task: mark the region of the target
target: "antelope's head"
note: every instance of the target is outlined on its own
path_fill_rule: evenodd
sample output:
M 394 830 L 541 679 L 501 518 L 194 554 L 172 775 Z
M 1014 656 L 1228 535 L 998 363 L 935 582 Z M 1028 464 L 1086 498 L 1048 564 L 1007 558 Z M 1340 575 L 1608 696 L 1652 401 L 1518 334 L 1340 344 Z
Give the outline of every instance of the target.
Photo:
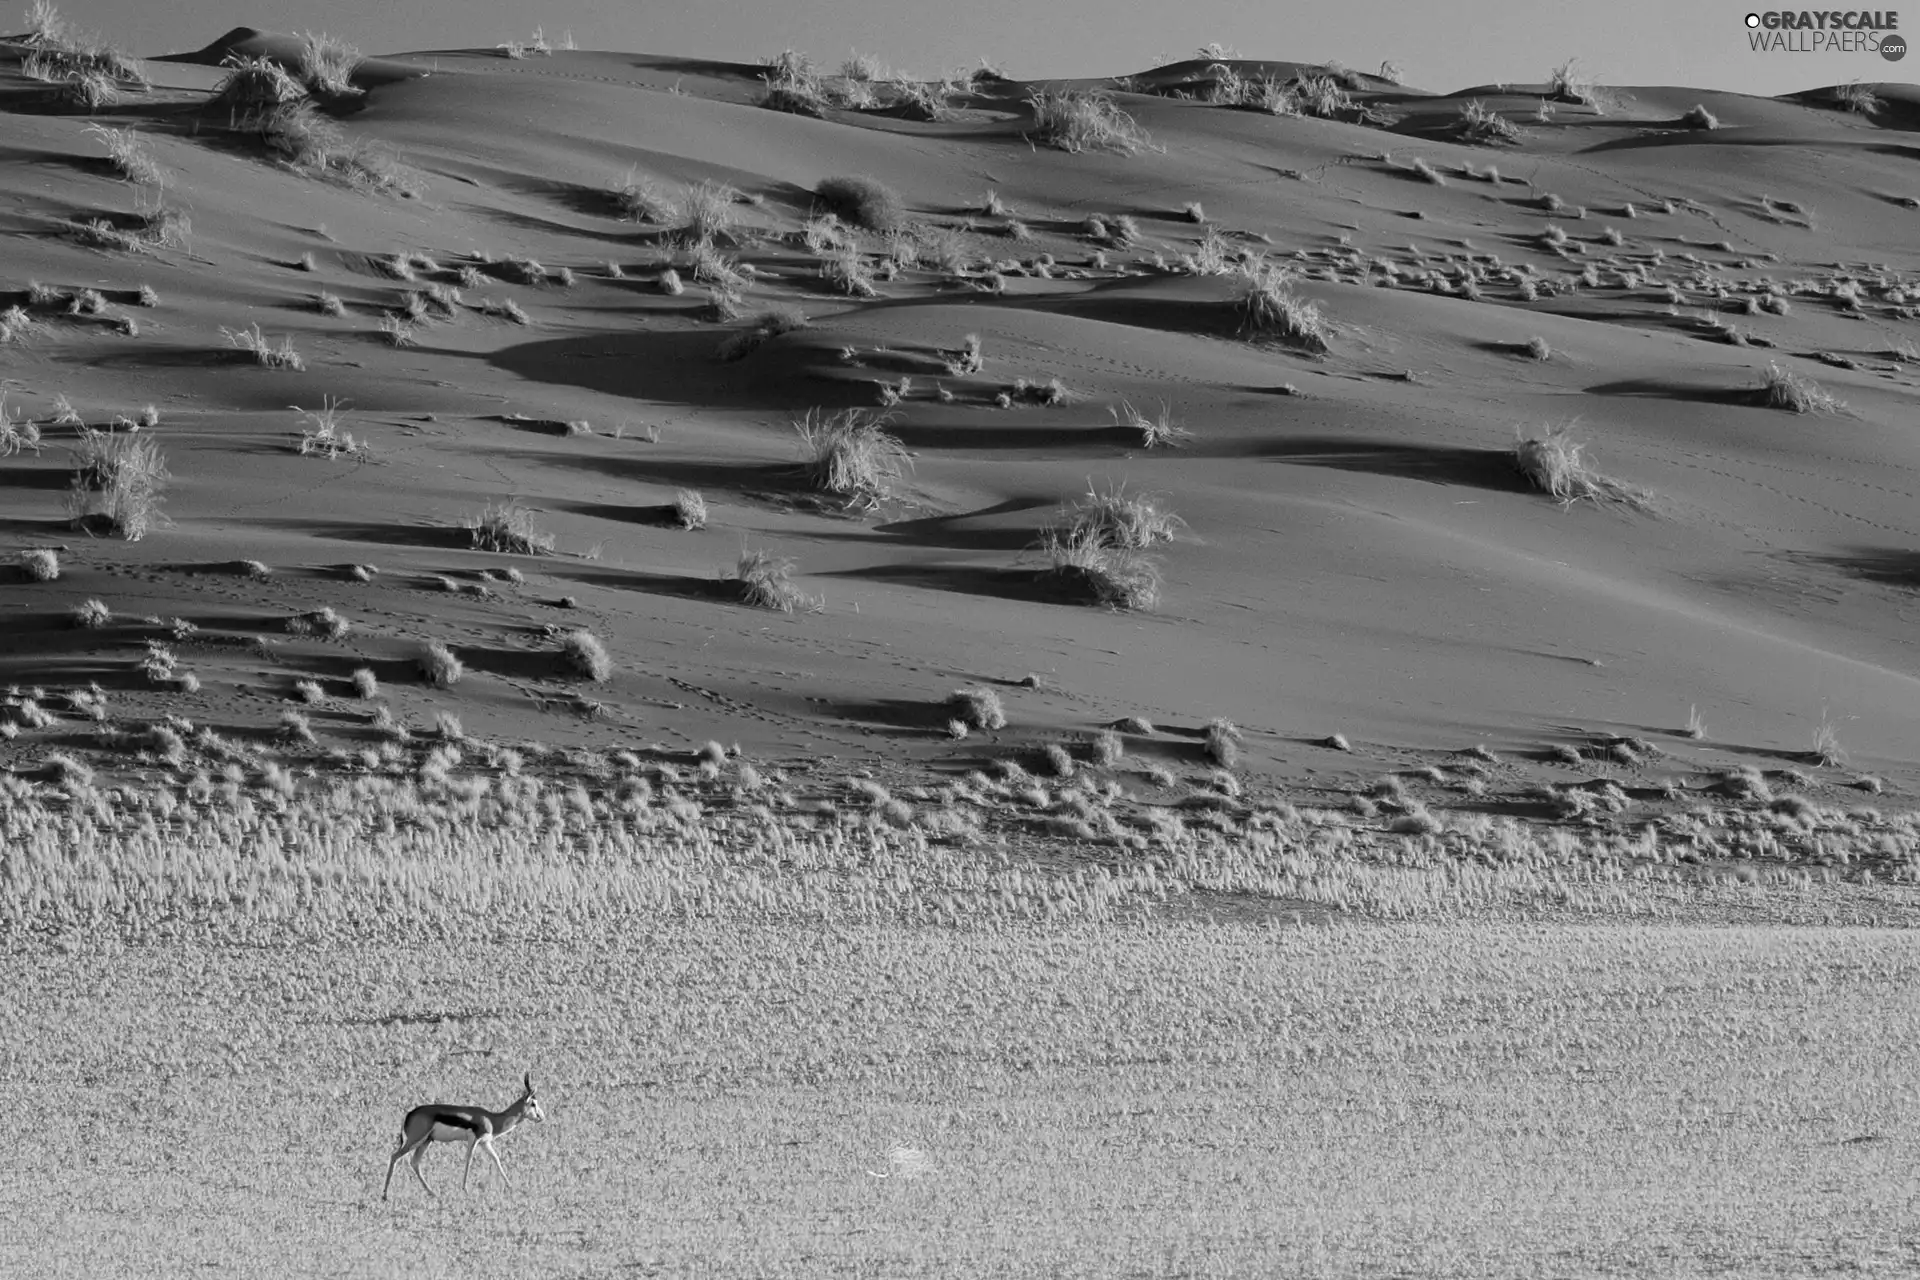
M 525 1115 L 537 1122 L 544 1122 L 546 1118 L 544 1111 L 535 1091 L 529 1071 L 524 1078 Z

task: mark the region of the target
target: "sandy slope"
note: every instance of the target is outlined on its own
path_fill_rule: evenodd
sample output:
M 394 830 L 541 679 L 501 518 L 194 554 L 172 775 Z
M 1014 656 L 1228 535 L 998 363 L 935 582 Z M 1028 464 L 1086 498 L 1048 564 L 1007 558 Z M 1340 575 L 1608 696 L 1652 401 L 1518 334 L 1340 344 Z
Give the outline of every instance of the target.
M 0 63 L 2 289 L 99 287 L 120 311 L 142 282 L 160 292 L 134 338 L 47 314 L 29 339 L 0 349 L 9 405 L 44 420 L 62 392 L 96 425 L 153 402 L 171 469 L 170 528 L 132 545 L 67 529 L 62 429 L 44 452 L 0 459 L 4 544 L 67 547 L 57 583 L 8 583 L 5 681 L 54 688 L 97 679 L 129 714 L 266 726 L 298 676 L 374 667 L 414 718 L 450 706 L 477 732 L 560 742 L 696 744 L 713 736 L 774 756 L 977 763 L 994 748 L 946 742 L 933 703 L 958 682 L 1042 676 L 1041 690 L 1005 690 L 1022 742 L 1142 713 L 1177 731 L 1225 714 L 1247 729 L 1251 769 L 1299 782 L 1369 777 L 1410 752 L 1485 743 L 1523 758 L 1589 733 L 1643 733 L 1692 767 L 1798 762 L 1825 708 L 1858 769 L 1914 787 L 1920 446 L 1913 436 L 1917 364 L 1883 355 L 1920 331 L 1874 288 L 1858 314 L 1808 289 L 1784 316 L 1722 312 L 1772 349 L 1727 344 L 1702 329 L 1703 291 L 1670 308 L 1664 282 L 1694 275 L 1745 282 L 1914 281 L 1914 93 L 1892 85 L 1880 116 L 1684 88 L 1615 89 L 1607 115 L 1570 105 L 1536 124 L 1537 89 L 1441 96 L 1372 86 L 1391 127 L 1268 116 L 1151 94 L 1122 95 L 1157 147 L 1133 156 L 1031 147 L 1021 85 L 987 84 L 941 124 L 846 111 L 815 120 L 757 108 L 758 68 L 605 52 L 510 60 L 489 51 L 436 51 L 377 59 L 340 127 L 397 158 L 419 195 L 368 194 L 284 170 L 228 139 L 201 105 L 226 49 L 291 56 L 288 41 L 239 32 L 192 62 L 152 63 L 157 86 L 112 113 L 141 129 L 193 226 L 188 247 L 132 257 L 85 249 L 56 234 L 59 221 L 133 207 L 78 116 L 38 108 L 39 87 Z M 917 220 L 953 227 L 978 263 L 1049 254 L 1078 278 L 1012 276 L 1002 297 L 914 268 L 863 304 L 825 292 L 803 245 L 750 234 L 733 253 L 760 270 L 746 303 L 797 302 L 814 324 L 725 365 L 700 290 L 665 297 L 651 280 L 676 254 L 659 228 L 618 221 L 604 191 L 632 169 L 662 186 L 722 179 L 751 196 L 744 224 L 767 237 L 797 230 L 823 177 L 866 173 L 900 191 Z M 1026 549 L 1060 503 L 1091 484 L 1161 494 L 1191 527 L 1163 556 L 1167 588 L 1157 611 L 1116 614 L 1043 599 Z M 984 339 L 986 370 L 968 379 L 926 376 L 895 422 L 916 463 L 895 501 L 868 516 L 823 511 L 794 486 L 792 416 L 873 401 L 872 379 L 914 372 L 970 331 Z M 1323 358 L 1245 342 L 1235 330 L 1232 279 L 1154 269 L 1196 249 L 1189 199 L 1233 242 L 1297 261 L 1335 336 Z M 491 282 L 465 296 L 517 299 L 530 328 L 465 312 L 396 351 L 374 329 L 405 287 L 374 272 L 371 257 L 406 250 L 455 265 L 477 249 L 574 270 L 574 288 Z M 1562 278 L 1589 263 L 1663 258 L 1652 281 L 1520 299 L 1510 283 L 1485 283 L 1476 302 L 1341 267 L 1341 236 L 1368 261 L 1456 269 L 1478 253 Z M 1555 503 L 1522 487 L 1508 460 L 1515 434 L 1570 420 L 1600 469 L 1652 494 L 1650 511 Z M 561 548 L 487 599 L 440 589 L 507 562 L 466 548 L 461 518 L 506 497 L 537 509 Z M 745 610 L 715 585 L 745 542 L 793 555 L 826 612 L 792 617 Z M 539 624 L 591 625 L 618 660 L 599 720 L 571 713 Z M 145 615 L 196 621 L 202 640 L 178 648 L 205 683 L 196 695 L 153 693 L 134 675 Z M 371 462 L 297 456 L 294 412 L 342 396 Z M 1849 406 L 1838 416 L 1792 415 L 1746 402 L 1770 359 L 1812 376 Z M 1111 426 L 1107 406 L 1169 404 L 1194 437 L 1183 450 L 1146 452 Z M 1524 122 L 1517 145 L 1472 149 L 1437 137 L 1469 96 Z M 258 322 L 307 356 L 300 374 L 234 363 L 218 330 Z M 408 655 L 429 635 L 454 643 L 477 674 L 446 694 L 412 683 Z M 1090 213 L 1135 216 L 1143 239 L 1096 268 L 1079 222 Z M 277 635 L 286 614 L 328 604 L 359 624 L 345 645 Z M 999 409 L 990 397 L 1013 379 L 1057 377 L 1074 393 L 1064 406 Z M 708 530 L 680 532 L 660 512 L 680 486 L 702 489 L 714 511 Z M 364 707 L 336 697 L 315 714 L 325 742 L 363 738 Z M 992 187 L 1035 232 L 1017 243 L 972 210 Z M 97 633 L 68 630 L 65 610 L 96 595 L 123 620 Z M 55 732 L 0 745 L 18 767 L 62 739 Z M 1192 739 L 1164 732 L 1147 751 L 1196 763 Z M 1696 703 L 1713 732 L 1707 744 L 1672 737 Z M 1585 245 L 1563 261 L 1541 239 L 1551 222 Z M 593 423 L 594 435 L 559 435 L 513 416 Z M 1186 63 L 1140 81 L 1166 90 L 1206 71 Z M 1697 101 L 1721 119 L 1710 133 L 1675 126 Z M 276 569 L 264 584 L 220 568 L 246 558 Z M 1356 740 L 1356 757 L 1315 745 L 1336 730 Z M 320 288 L 346 301 L 342 319 L 313 309 Z M 1556 354 L 1536 363 L 1515 350 L 1537 334 Z M 1460 163 L 1499 166 L 1498 184 L 1461 176 Z M 1438 186 L 1408 168 L 1418 156 L 1449 176 Z M 370 585 L 340 572 L 361 561 L 382 571 Z M 274 633 L 264 649 L 206 642 Z M 1587 211 L 1546 213 L 1540 192 Z

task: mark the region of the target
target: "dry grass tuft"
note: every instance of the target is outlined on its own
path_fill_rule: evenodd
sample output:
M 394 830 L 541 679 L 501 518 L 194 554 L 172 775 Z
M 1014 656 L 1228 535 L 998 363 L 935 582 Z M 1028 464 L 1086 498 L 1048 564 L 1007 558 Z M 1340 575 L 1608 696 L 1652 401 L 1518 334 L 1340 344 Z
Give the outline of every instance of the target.
M 1520 440 L 1514 447 L 1515 467 L 1527 481 L 1559 502 L 1570 505 L 1583 499 L 1603 503 L 1617 503 L 1641 509 L 1648 505 L 1648 498 L 1643 492 L 1592 471 L 1584 462 L 1581 455 L 1584 445 L 1573 440 L 1568 426 L 1549 428 L 1543 436 Z
M 905 225 L 905 209 L 899 194 L 873 178 L 864 176 L 835 176 L 822 181 L 815 189 L 815 194 L 830 212 L 847 223 L 881 233 L 898 230 Z
M 29 580 L 40 582 L 56 581 L 60 575 L 60 565 L 57 552 L 50 548 L 33 548 L 18 553 L 22 570 Z
M 853 408 L 830 414 L 815 408 L 793 423 L 802 443 L 804 474 L 816 489 L 846 497 L 851 505 L 870 509 L 890 494 L 891 485 L 913 464 L 902 442 L 886 429 L 891 416 Z
M 685 245 L 711 245 L 731 235 L 738 222 L 736 204 L 739 194 L 729 185 L 703 180 L 685 188 L 676 209 L 677 219 L 676 237 Z
M 1043 576 L 1068 598 L 1118 609 L 1152 609 L 1159 599 L 1161 578 L 1157 562 L 1140 552 L 1106 545 L 1092 530 L 1074 533 L 1053 526 L 1043 532 L 1039 549 L 1050 563 Z
M 1175 447 L 1191 436 L 1191 432 L 1173 421 L 1169 405 L 1163 400 L 1156 418 L 1148 418 L 1123 398 L 1119 407 L 1109 406 L 1109 412 L 1118 427 L 1139 433 L 1144 448 Z
M 1330 333 L 1316 302 L 1300 298 L 1289 290 L 1290 277 L 1283 270 L 1263 264 L 1247 275 L 1238 304 L 1244 316 L 1243 327 L 1258 336 L 1271 335 L 1288 344 L 1315 354 L 1330 351 Z
M 489 503 L 480 513 L 466 517 L 463 525 L 470 533 L 474 548 L 493 552 L 537 556 L 551 553 L 555 544 L 555 535 L 538 527 L 534 513 L 514 500 L 503 504 Z
M 138 541 L 165 519 L 160 510 L 164 502 L 163 494 L 170 477 L 155 437 L 123 435 L 83 428 L 73 452 L 73 474 L 67 497 L 67 513 L 77 527 L 99 526 L 130 541 Z
M 1814 413 L 1830 414 L 1845 409 L 1844 404 L 1807 377 L 1770 361 L 1757 398 L 1766 407 L 1788 410 L 1799 414 Z
M 561 642 L 561 652 L 566 665 L 571 672 L 594 682 L 604 682 L 610 679 L 615 666 L 601 641 L 588 630 L 580 629 L 565 634 Z
M 464 674 L 464 664 L 442 641 L 430 640 L 422 648 L 416 656 L 417 667 L 423 679 L 436 688 L 449 688 L 458 683 Z
M 233 330 L 222 326 L 221 333 L 230 345 L 251 355 L 256 363 L 265 367 L 286 369 L 298 372 L 305 370 L 305 361 L 295 350 L 290 336 L 283 336 L 278 347 L 273 346 L 264 336 L 257 321 L 247 329 Z
M 824 607 L 824 600 L 806 595 L 791 579 L 796 565 L 791 557 L 776 556 L 763 548 L 742 548 L 734 573 L 744 602 L 751 606 L 788 613 L 797 611 L 820 612 Z
M 1130 154 L 1151 145 L 1146 131 L 1107 94 L 1072 89 L 1055 92 L 1041 91 L 1027 100 L 1035 120 L 1028 135 L 1040 143 L 1073 153 L 1091 150 L 1104 150 Z
M 953 714 L 953 718 L 971 727 L 986 731 L 994 731 L 1007 727 L 1007 716 L 998 693 L 982 686 L 970 686 L 954 691 L 942 705 Z
M 691 531 L 705 528 L 708 521 L 708 509 L 705 499 L 699 491 L 682 487 L 676 491 L 673 505 L 676 522 L 683 528 Z

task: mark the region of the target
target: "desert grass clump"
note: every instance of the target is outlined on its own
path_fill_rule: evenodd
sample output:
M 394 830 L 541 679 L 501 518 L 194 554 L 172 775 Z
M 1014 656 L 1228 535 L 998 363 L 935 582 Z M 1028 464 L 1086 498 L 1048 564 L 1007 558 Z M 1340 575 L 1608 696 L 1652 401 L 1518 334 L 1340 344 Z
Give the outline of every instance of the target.
M 1528 357 L 1534 360 L 1543 362 L 1549 360 L 1552 355 L 1552 349 L 1546 340 L 1538 335 L 1533 335 L 1523 344 L 1523 348 Z
M 1597 108 L 1599 101 L 1593 77 L 1578 67 L 1578 59 L 1571 59 L 1550 72 L 1548 95 L 1552 100 Z
M 320 454 L 331 460 L 343 455 L 358 456 L 365 452 L 365 447 L 349 433 L 340 429 L 340 414 L 345 402 L 331 396 L 324 396 L 322 410 L 308 411 L 292 406 L 308 424 L 301 432 L 298 451 L 301 455 Z
M 539 527 L 534 512 L 515 501 L 504 503 L 490 503 L 479 513 L 466 517 L 464 527 L 469 531 L 474 548 L 498 553 L 537 556 L 551 553 L 555 544 L 554 534 Z
M 1223 717 L 1213 717 L 1206 725 L 1203 732 L 1202 747 L 1203 754 L 1222 769 L 1233 769 L 1238 759 L 1241 731 L 1232 721 Z
M 6 393 L 0 390 L 0 456 L 9 456 L 29 450 L 38 455 L 42 446 L 42 437 L 39 427 L 29 418 L 16 418 L 6 406 Z
M 34 548 L 18 553 L 22 570 L 28 579 L 38 582 L 49 582 L 57 580 L 61 574 L 58 553 L 50 548 Z
M 1759 400 L 1765 407 L 1788 410 L 1798 414 L 1815 413 L 1832 414 L 1845 407 L 1843 403 L 1805 376 L 1770 362 L 1758 394 Z
M 157 187 L 166 186 L 167 172 L 146 152 L 143 137 L 132 127 L 111 127 L 99 124 L 88 125 L 86 132 L 94 136 L 107 151 L 110 165 L 125 179 L 133 184 Z
M 526 311 L 512 298 L 501 301 L 490 299 L 481 299 L 475 306 L 482 314 L 492 318 L 502 319 L 515 325 L 526 326 L 531 324 L 531 319 Z
M 139 437 L 83 428 L 73 454 L 73 473 L 67 497 L 68 515 L 77 527 L 99 526 L 130 541 L 138 541 L 164 519 L 160 509 L 164 502 L 163 492 L 170 478 L 157 441 L 151 436 Z
M 675 235 L 685 245 L 714 244 L 723 238 L 730 238 L 738 222 L 736 207 L 738 193 L 727 184 L 704 181 L 685 187 L 676 208 L 677 227 Z
M 305 362 L 295 349 L 290 336 L 284 336 L 277 348 L 264 337 L 257 320 L 248 329 L 234 330 L 222 326 L 221 333 L 230 345 L 249 354 L 256 363 L 264 367 L 286 369 L 298 372 L 305 370 Z
M 1191 432 L 1173 421 L 1169 404 L 1162 400 L 1157 416 L 1150 418 L 1123 399 L 1118 407 L 1110 406 L 1109 411 L 1117 427 L 1139 433 L 1143 447 L 1150 449 L 1176 446 L 1191 437 Z
M 81 629 L 99 629 L 109 624 L 112 619 L 111 610 L 104 602 L 96 598 L 90 598 L 73 607 L 72 614 L 75 627 Z
M 1696 104 L 1680 117 L 1680 121 L 1683 126 L 1691 129 L 1712 130 L 1719 128 L 1719 120 L 1701 104 Z
M 416 665 L 423 679 L 433 687 L 445 689 L 457 684 L 464 674 L 464 666 L 460 659 L 440 640 L 429 640 L 416 655 Z
M 853 297 L 872 298 L 878 295 L 873 271 L 857 244 L 847 242 L 824 256 L 820 268 L 820 276 L 836 291 Z
M 310 92 L 328 97 L 352 97 L 363 93 L 361 89 L 352 83 L 353 75 L 365 61 L 364 55 L 350 43 L 323 33 L 307 32 L 296 68 L 300 80 Z
M 1432 166 L 1432 164 L 1423 158 L 1417 158 L 1412 161 L 1411 166 L 1413 172 L 1423 180 L 1434 185 L 1445 185 L 1446 181 L 1445 176 Z
M 1824 767 L 1833 768 L 1839 767 L 1846 762 L 1847 754 L 1841 745 L 1835 728 L 1824 712 L 1821 721 L 1814 731 L 1808 759 Z
M 951 376 L 958 377 L 974 375 L 982 371 L 984 364 L 982 342 L 978 333 L 970 333 L 964 336 L 961 347 L 940 352 L 945 359 L 945 370 Z
M 1087 535 L 1107 546 L 1124 550 L 1143 550 L 1161 542 L 1171 542 L 1178 530 L 1187 527 L 1183 519 L 1162 507 L 1153 495 L 1127 495 L 1124 484 L 1101 493 L 1090 485 L 1086 495 L 1073 503 L 1064 514 L 1064 527 L 1070 537 Z
M 1264 265 L 1247 275 L 1237 306 L 1243 315 L 1243 328 L 1257 336 L 1271 335 L 1288 344 L 1311 353 L 1320 354 L 1330 350 L 1330 332 L 1316 302 L 1300 298 L 1288 288 L 1290 277 L 1283 271 Z
M 1161 586 L 1160 568 L 1152 558 L 1137 551 L 1111 546 L 1093 529 L 1072 530 L 1051 526 L 1040 535 L 1039 552 L 1049 562 L 1041 577 L 1070 598 L 1115 609 L 1150 609 L 1158 602 Z
M 595 682 L 604 682 L 610 679 L 614 668 L 612 659 L 599 639 L 589 630 L 579 629 L 567 633 L 561 640 L 561 653 L 565 666 L 573 674 Z
M 905 222 L 905 208 L 899 195 L 887 186 L 868 176 L 838 176 L 825 179 L 816 186 L 814 194 L 828 210 L 846 223 L 883 233 L 901 229 Z
M 1833 87 L 1829 93 L 1829 103 L 1841 109 L 1852 113 L 1868 115 L 1877 114 L 1885 105 L 1885 101 L 1860 82 L 1855 81 Z
M 1522 134 L 1519 127 L 1503 116 L 1487 107 L 1478 99 L 1467 101 L 1452 127 L 1452 133 L 1457 140 L 1470 145 L 1486 145 L 1517 142 Z
M 1518 441 L 1514 448 L 1515 467 L 1528 482 L 1557 501 L 1568 505 L 1584 499 L 1602 503 L 1618 503 L 1638 507 L 1646 506 L 1646 497 L 1626 485 L 1594 472 L 1581 457 L 1584 445 L 1573 440 L 1568 426 L 1549 428 L 1543 435 Z
M 1093 734 L 1089 740 L 1088 746 L 1090 755 L 1095 764 L 1104 768 L 1112 768 L 1124 757 L 1125 743 L 1118 733 L 1111 729 L 1104 729 Z
M 638 222 L 664 224 L 673 216 L 673 204 L 661 194 L 652 182 L 638 177 L 636 168 L 630 168 L 625 177 L 611 189 L 611 197 L 615 210 L 622 219 Z
M 977 685 L 955 690 L 942 705 L 950 714 L 952 719 L 981 731 L 995 731 L 1005 728 L 1008 722 L 1004 706 L 996 691 Z
M 775 555 L 763 548 L 742 548 L 734 572 L 742 600 L 749 606 L 792 614 L 796 609 L 818 613 L 825 605 L 819 598 L 807 596 L 791 579 L 796 566 L 792 558 Z
M 804 474 L 815 488 L 847 498 L 850 504 L 871 508 L 890 493 L 891 486 L 912 463 L 903 443 L 886 428 L 891 417 L 855 408 L 831 414 L 814 408 L 793 423 L 802 445 Z
M 1035 119 L 1029 136 L 1043 144 L 1073 153 L 1091 150 L 1107 150 L 1129 155 L 1151 144 L 1147 133 L 1110 95 L 1072 89 L 1055 92 L 1040 91 L 1027 100 Z
M 350 677 L 350 683 L 356 696 L 364 700 L 371 700 L 379 695 L 379 685 L 377 675 L 369 668 L 362 667 L 354 670 Z
M 772 337 L 806 328 L 811 323 L 805 312 L 792 305 L 782 305 L 765 310 L 754 317 L 748 327 L 731 335 L 716 348 L 716 358 L 724 362 L 735 361 L 746 357 Z
M 682 487 L 676 491 L 673 505 L 675 521 L 684 529 L 691 531 L 705 528 L 708 521 L 708 511 L 705 499 L 699 491 Z

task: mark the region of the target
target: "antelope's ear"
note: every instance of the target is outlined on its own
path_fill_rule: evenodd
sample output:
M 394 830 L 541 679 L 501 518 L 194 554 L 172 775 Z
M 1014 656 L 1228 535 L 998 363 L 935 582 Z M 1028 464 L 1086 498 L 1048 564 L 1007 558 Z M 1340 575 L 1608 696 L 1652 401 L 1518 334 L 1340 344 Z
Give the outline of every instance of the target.
M 524 1084 L 526 1092 L 530 1095 L 535 1091 L 531 1079 L 530 1070 L 524 1075 Z

